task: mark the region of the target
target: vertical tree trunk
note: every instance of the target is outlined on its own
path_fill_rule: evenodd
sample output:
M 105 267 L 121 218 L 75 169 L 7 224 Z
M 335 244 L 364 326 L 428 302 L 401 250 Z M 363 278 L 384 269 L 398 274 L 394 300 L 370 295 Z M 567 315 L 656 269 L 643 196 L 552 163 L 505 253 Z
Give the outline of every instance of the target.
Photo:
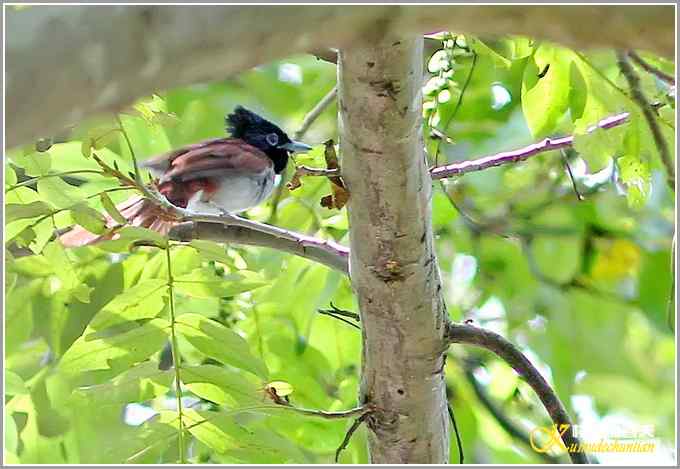
M 443 338 L 446 311 L 442 300 L 438 265 L 434 254 L 431 224 L 431 183 L 423 153 L 422 130 L 422 39 L 382 39 L 358 49 L 344 50 L 339 54 L 339 106 L 341 129 L 342 174 L 350 192 L 349 210 L 350 226 L 350 276 L 360 307 L 363 338 L 361 401 L 373 403 L 379 410 L 368 419 L 371 463 L 447 463 L 449 452 L 449 429 L 443 368 L 445 346 Z

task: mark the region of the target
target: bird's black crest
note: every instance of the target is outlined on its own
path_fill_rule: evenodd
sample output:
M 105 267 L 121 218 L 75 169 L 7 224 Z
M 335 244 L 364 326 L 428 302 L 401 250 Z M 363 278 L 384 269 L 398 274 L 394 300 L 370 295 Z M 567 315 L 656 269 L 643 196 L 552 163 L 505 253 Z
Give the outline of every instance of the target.
M 236 138 L 242 138 L 248 134 L 259 133 L 278 132 L 282 132 L 280 128 L 257 114 L 241 106 L 237 106 L 232 113 L 225 118 L 227 129 L 232 136 Z

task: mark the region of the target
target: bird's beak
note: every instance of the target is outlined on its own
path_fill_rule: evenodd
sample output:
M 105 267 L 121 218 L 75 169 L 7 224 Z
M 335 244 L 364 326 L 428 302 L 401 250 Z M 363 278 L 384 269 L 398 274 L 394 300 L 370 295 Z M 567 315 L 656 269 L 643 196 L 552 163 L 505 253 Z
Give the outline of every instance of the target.
M 278 147 L 294 153 L 299 152 L 305 152 L 309 151 L 313 148 L 305 143 L 294 141 L 292 141 L 282 145 Z

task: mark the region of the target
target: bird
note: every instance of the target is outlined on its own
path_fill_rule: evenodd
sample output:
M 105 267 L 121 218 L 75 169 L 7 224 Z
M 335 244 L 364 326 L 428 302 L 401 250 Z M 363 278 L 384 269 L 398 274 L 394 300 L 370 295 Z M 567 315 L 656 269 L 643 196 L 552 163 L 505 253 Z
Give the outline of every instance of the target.
M 148 170 L 152 177 L 151 185 L 171 204 L 189 214 L 206 215 L 228 215 L 240 213 L 258 205 L 271 196 L 275 183 L 275 179 L 285 168 L 292 153 L 310 151 L 312 147 L 304 143 L 292 140 L 281 128 L 257 114 L 239 105 L 225 118 L 227 129 L 231 136 L 227 138 L 216 138 L 184 146 L 141 162 L 139 167 Z M 166 235 L 177 221 L 176 216 L 170 214 L 156 203 L 142 196 L 134 196 L 116 207 L 129 225 L 148 228 Z M 92 244 L 116 236 L 110 231 L 100 236 L 77 226 L 60 236 L 60 240 L 66 248 Z M 120 225 L 110 216 L 106 216 L 106 226 L 111 229 Z

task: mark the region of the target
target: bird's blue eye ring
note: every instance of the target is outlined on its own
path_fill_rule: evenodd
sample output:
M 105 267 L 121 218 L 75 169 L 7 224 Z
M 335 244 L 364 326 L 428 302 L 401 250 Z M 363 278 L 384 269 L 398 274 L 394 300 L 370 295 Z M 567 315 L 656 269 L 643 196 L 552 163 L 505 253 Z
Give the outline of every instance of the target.
M 275 133 L 269 133 L 271 134 L 267 134 L 265 138 L 267 143 L 271 146 L 277 146 L 279 142 L 279 138 L 277 134 Z

